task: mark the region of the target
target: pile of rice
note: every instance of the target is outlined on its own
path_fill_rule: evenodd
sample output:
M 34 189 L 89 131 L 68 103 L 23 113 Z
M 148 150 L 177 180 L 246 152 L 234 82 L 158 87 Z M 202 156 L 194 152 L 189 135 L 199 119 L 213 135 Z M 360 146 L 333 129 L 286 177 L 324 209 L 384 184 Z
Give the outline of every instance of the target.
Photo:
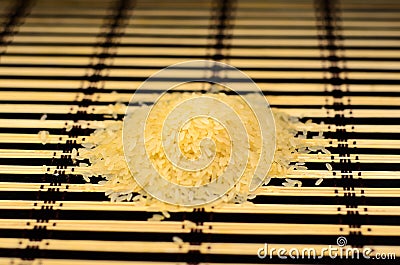
M 225 128 L 217 121 L 209 117 L 197 117 L 190 120 L 180 129 L 178 146 L 183 155 L 188 159 L 194 160 L 200 157 L 203 150 L 208 157 L 214 157 L 205 169 L 198 171 L 185 171 L 177 167 L 169 161 L 163 149 L 162 142 L 156 136 L 161 134 L 163 123 L 167 115 L 178 104 L 185 100 L 202 95 L 197 93 L 170 93 L 164 95 L 154 106 L 147 120 L 146 128 L 145 143 L 149 158 L 161 176 L 171 182 L 186 186 L 200 186 L 215 180 L 223 173 L 229 162 L 229 157 L 231 156 L 230 137 Z M 150 205 L 164 209 L 176 208 L 177 206 L 168 205 L 148 195 L 136 182 L 132 172 L 140 174 L 140 170 L 129 170 L 124 154 L 122 128 L 123 130 L 123 121 L 118 121 L 103 129 L 99 129 L 89 136 L 79 151 L 78 159 L 89 159 L 88 171 L 83 175 L 87 182 L 92 177 L 100 176 L 106 179 L 98 183 L 107 187 L 106 195 L 113 201 L 132 201 L 140 205 Z M 312 143 L 305 141 L 307 137 L 306 125 L 319 126 L 309 121 L 303 123 L 296 117 L 292 117 L 283 112 L 273 109 L 276 131 L 276 147 L 273 161 L 264 185 L 268 184 L 271 178 L 284 178 L 283 186 L 301 186 L 301 181 L 288 179 L 286 175 L 297 170 L 308 170 L 303 160 L 299 159 L 299 155 L 315 151 L 330 153 L 317 141 L 324 138 L 321 132 Z M 230 104 L 239 115 L 247 130 L 249 141 L 249 156 L 247 166 L 241 178 L 227 194 L 212 204 L 229 203 L 244 203 L 257 195 L 249 193 L 249 186 L 258 162 L 261 143 L 260 131 L 255 116 L 239 96 L 231 96 L 221 93 L 208 95 Z M 200 147 L 201 140 L 208 136 L 214 141 L 215 145 L 204 145 Z M 142 105 L 124 119 L 132 117 L 150 106 Z M 133 135 L 132 144 L 137 142 Z M 323 181 L 319 179 L 318 185 Z

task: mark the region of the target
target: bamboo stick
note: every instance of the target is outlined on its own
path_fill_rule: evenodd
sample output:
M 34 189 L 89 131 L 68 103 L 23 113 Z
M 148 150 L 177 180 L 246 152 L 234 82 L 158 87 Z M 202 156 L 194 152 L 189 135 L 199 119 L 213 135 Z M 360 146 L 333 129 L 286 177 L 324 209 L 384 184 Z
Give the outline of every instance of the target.
M 68 264 L 75 265 L 98 265 L 109 264 L 113 265 L 117 264 L 124 265 L 135 265 L 139 264 L 148 265 L 186 265 L 186 262 L 167 262 L 153 261 L 149 262 L 141 261 L 123 261 L 117 260 L 119 261 L 105 260 L 106 261 L 100 260 L 85 260 L 63 259 L 48 259 L 38 258 L 31 261 L 29 261 L 29 265 L 70 265 Z M 28 263 L 24 263 L 26 260 L 21 260 L 17 258 L 0 258 L 0 262 L 21 262 L 15 264 L 22 265 L 28 265 Z M 199 265 L 217 265 L 221 263 L 213 263 L 209 262 L 205 263 L 200 261 Z M 254 265 L 257 263 L 228 263 L 234 265 Z M 383 250 L 379 249 L 380 253 L 388 253 Z M 262 247 L 262 245 L 255 247 Z M 362 256 L 362 249 L 360 252 Z
M 348 225 L 326 224 L 293 224 L 271 223 L 242 223 L 206 222 L 197 226 L 192 222 L 189 226 L 187 221 L 182 222 L 160 221 L 119 221 L 111 220 L 107 221 L 71 220 L 49 220 L 49 223 L 42 224 L 49 230 L 78 231 L 95 231 L 102 232 L 106 231 L 115 232 L 134 232 L 179 233 L 190 233 L 191 229 L 200 229 L 207 234 L 261 235 L 284 235 L 288 234 L 295 235 L 349 235 L 352 230 Z M 370 225 L 362 225 L 361 230 L 364 236 L 396 236 L 400 235 L 400 226 Z M 0 224 L 7 229 L 32 229 L 36 224 L 34 220 L 14 219 L 0 219 Z
M 194 248 L 188 243 L 183 243 L 179 244 L 172 242 L 156 242 L 126 241 L 106 241 L 84 240 L 62 240 L 53 239 L 49 240 L 44 240 L 49 243 L 45 248 L 49 250 L 86 251 L 95 251 L 100 252 L 104 251 L 115 252 L 126 252 L 131 253 L 135 252 L 140 253 L 187 253 Z M 0 239 L 0 246 L 3 247 L 10 246 L 16 242 L 11 239 L 7 239 L 3 240 Z M 22 244 L 29 244 L 29 240 L 25 239 Z
M 73 114 L 78 111 L 79 107 L 75 105 L 59 105 L 37 104 L 0 104 L 0 113 L 26 113 L 28 108 L 30 113 L 62 114 L 72 113 Z M 284 112 L 291 115 L 303 117 L 309 116 L 310 117 L 332 117 L 332 115 L 329 115 L 328 110 L 320 109 L 292 109 L 278 108 L 279 111 Z M 352 110 L 353 117 L 384 117 L 397 116 L 400 111 L 396 110 Z M 99 105 L 90 106 L 92 113 L 101 114 L 109 114 L 110 109 L 108 105 L 98 106 Z M 124 114 L 127 109 L 116 109 L 116 113 L 120 114 Z M 344 113 L 349 115 L 350 110 L 345 110 Z
M 262 186 L 256 193 L 262 196 L 339 196 L 343 196 L 350 191 L 335 187 L 295 187 L 273 186 Z M 356 187 L 351 192 L 358 196 L 373 197 L 400 197 L 400 188 L 360 188 Z M 4 182 L 0 187 L 0 191 L 36 191 L 43 187 L 43 189 L 50 188 L 54 188 L 54 186 L 50 184 L 36 183 L 8 183 Z M 108 188 L 97 184 L 62 184 L 57 187 L 60 192 L 66 191 L 75 192 L 104 192 L 108 190 Z M 0 165 L 0 173 L 2 167 Z
M 125 261 L 117 260 L 119 261 L 107 260 L 87 260 L 65 259 L 50 259 L 36 258 L 33 260 L 29 260 L 27 263 L 25 259 L 15 258 L 6 258 L 0 257 L 1 264 L 8 264 L 13 263 L 17 265 L 187 265 L 187 262 L 173 262 L 151 261 Z M 199 265 L 206 265 L 205 263 L 199 263 Z M 207 263 L 207 265 L 213 265 L 211 263 Z M 241 265 L 247 265 L 242 263 Z
M 341 173 L 334 170 L 328 174 L 326 170 L 308 170 L 306 171 L 298 170 L 297 173 L 291 173 L 285 176 L 289 178 L 306 179 L 318 179 L 322 177 L 332 179 L 341 179 Z M 30 166 L 0 165 L 0 174 L 44 174 L 44 166 Z M 355 176 L 361 173 L 362 177 L 359 179 L 398 179 L 399 171 L 357 171 L 357 170 L 350 173 L 344 174 Z M 88 168 L 76 167 L 69 167 L 65 169 L 64 168 L 65 174 L 82 174 L 88 172 Z M 54 166 L 45 166 L 46 172 L 54 172 L 58 169 Z M 51 171 L 47 171 L 48 168 Z M 337 175 L 333 175 L 334 172 Z M 71 170 L 74 169 L 74 171 Z
M 358 147 L 359 148 L 398 148 L 399 142 L 398 140 L 386 140 L 364 139 L 348 139 L 347 142 L 350 148 Z M 0 142 L 7 143 L 16 143 L 20 142 L 25 143 L 42 143 L 37 134 L 10 134 L 4 133 L 0 135 Z M 11 125 L 21 128 L 25 128 L 25 125 L 30 125 L 29 121 L 33 123 L 30 128 L 63 128 L 63 126 L 58 127 L 53 125 L 63 124 L 61 122 L 57 123 L 46 121 L 28 120 L 24 120 L 28 123 L 14 123 Z M 49 134 L 48 143 L 63 143 L 67 140 L 76 140 L 78 144 L 82 144 L 84 136 L 79 136 L 76 138 L 70 138 L 65 135 L 53 135 Z M 321 143 L 324 147 L 338 147 L 339 143 L 337 139 L 304 139 L 303 142 L 309 144 Z M 114 124 L 119 121 L 108 120 L 101 123 L 96 121 L 89 123 L 88 128 L 95 129 L 102 128 Z M 385 132 L 395 132 L 397 127 L 393 126 L 393 129 L 384 131 Z M 304 155 L 300 156 L 304 158 L 315 158 L 314 156 Z M 348 128 L 349 131 L 364 131 L 362 130 L 357 130 L 355 126 L 355 129 Z M 85 125 L 86 123 L 77 122 L 77 124 Z M 70 121 L 67 121 L 67 124 L 74 124 Z M 321 159 L 327 156 L 321 155 Z M 380 132 L 379 131 L 369 131 L 372 132 Z M 9 128 L 6 126 L 0 126 L 2 127 Z M 331 130 L 334 131 L 335 127 Z M 27 129 L 30 126 L 26 126 Z M 323 131 L 329 131 L 328 129 Z
M 155 253 L 186 253 L 198 250 L 204 254 L 248 255 L 256 255 L 259 247 L 263 247 L 263 244 L 250 244 L 252 243 L 240 244 L 244 248 L 240 248 L 238 243 L 203 243 L 199 245 L 189 245 L 189 243 L 184 243 L 178 244 L 174 243 L 129 241 L 115 241 L 75 240 L 62 240 L 53 239 L 44 241 L 49 244 L 44 249 L 55 250 L 59 250 L 82 251 L 83 249 L 86 251 L 96 251 L 125 252 L 132 253 L 136 252 Z M 300 251 L 305 248 L 309 249 L 310 248 L 315 249 L 318 256 L 328 256 L 328 251 L 323 252 L 321 249 L 327 246 L 320 245 L 276 244 L 268 244 L 270 249 L 274 248 L 276 250 L 281 248 L 290 249 L 295 248 Z M 0 241 L 2 247 L 8 248 L 14 244 L 18 244 L 18 239 L 5 239 Z M 22 247 L 29 243 L 28 240 L 22 240 Z M 351 247 L 347 246 L 343 248 L 344 254 L 346 249 Z M 45 245 L 42 243 L 37 243 L 34 245 Z M 393 248 L 397 252 L 400 248 Z M 360 252 L 362 253 L 362 247 Z
M 213 208 L 205 205 L 206 212 L 215 213 L 236 214 L 240 213 L 263 214 L 298 214 L 335 215 L 339 214 L 346 215 L 350 209 L 343 205 L 315 205 L 293 204 L 258 204 L 246 203 L 241 205 L 229 204 L 223 204 Z M 138 211 L 145 212 L 156 212 L 160 210 L 151 206 L 143 206 L 130 202 L 91 201 L 62 201 L 52 204 L 52 209 L 57 210 L 67 210 L 94 211 L 100 209 L 103 211 L 121 211 L 134 212 Z M 357 210 L 360 215 L 367 215 L 378 216 L 382 215 L 389 216 L 396 216 L 400 215 L 400 207 L 396 206 L 382 206 L 360 205 Z M 48 203 L 41 201 L 30 201 L 4 200 L 0 202 L 0 209 L 40 210 L 42 206 L 48 206 Z M 169 209 L 168 212 L 192 212 L 194 208 L 184 208 L 178 209 Z M 193 224 L 186 223 L 186 229 L 193 228 Z M 25 224 L 25 221 L 22 221 L 17 224 L 21 225 Z M 167 219 L 169 225 L 173 223 Z M 177 226 L 182 224 L 180 222 Z
M 339 163 L 341 159 L 348 159 L 351 161 L 359 163 L 400 163 L 400 155 L 386 155 L 354 154 L 350 154 L 350 156 L 342 156 L 333 153 L 333 154 L 316 155 L 314 154 L 298 155 L 298 160 L 309 162 L 326 163 L 328 162 Z M 39 158 L 45 158 L 49 159 L 54 158 L 61 158 L 62 155 L 70 155 L 70 153 L 63 153 L 62 151 L 44 150 L 33 150 L 11 149 L 0 149 L 0 158 L 16 158 L 20 159 Z
M 70 125 L 78 124 L 82 126 L 82 128 L 87 128 L 94 129 L 105 128 L 108 126 L 120 121 L 111 120 L 97 121 L 84 121 L 82 120 L 75 123 L 73 121 L 55 120 L 44 120 L 46 121 L 37 120 L 19 119 L 10 121 L 9 119 L 0 119 L 0 128 L 64 128 Z M 340 126 L 336 127 L 350 132 L 359 132 L 382 133 L 394 133 L 398 132 L 399 125 L 361 125 L 357 124 L 355 125 L 347 124 L 349 125 Z M 317 126 L 313 125 L 299 125 L 298 128 L 300 131 L 304 129 L 308 131 L 320 131 L 324 132 L 335 131 L 337 128 L 333 125 L 326 124 Z

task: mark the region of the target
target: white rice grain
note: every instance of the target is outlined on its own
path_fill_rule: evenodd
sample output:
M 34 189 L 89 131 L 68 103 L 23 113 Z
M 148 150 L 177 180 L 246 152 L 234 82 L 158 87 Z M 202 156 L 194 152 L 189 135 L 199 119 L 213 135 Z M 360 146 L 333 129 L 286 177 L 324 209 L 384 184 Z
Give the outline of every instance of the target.
M 209 157 L 214 157 L 214 160 L 206 170 L 199 172 L 185 172 L 177 170 L 164 155 L 155 130 L 163 126 L 164 116 L 170 112 L 170 107 L 184 100 L 199 95 L 190 93 L 170 94 L 165 95 L 166 101 L 161 100 L 154 106 L 159 106 L 161 111 L 146 121 L 153 122 L 149 132 L 148 145 L 148 154 L 154 161 L 154 166 L 169 181 L 182 185 L 195 186 L 200 186 L 216 180 L 224 171 L 227 165 L 235 165 L 240 159 L 234 155 L 229 158 L 232 141 L 225 132 L 225 127 L 212 119 L 204 118 L 195 118 L 185 123 L 178 135 L 179 143 L 174 140 L 167 140 L 166 148 L 180 148 L 187 158 L 194 159 L 200 155 L 199 142 L 206 137 L 212 139 L 216 144 L 217 151 L 207 147 L 201 150 Z M 162 215 L 154 216 L 148 219 L 154 221 L 169 218 L 166 205 L 147 195 L 137 184 L 132 174 L 146 174 L 150 171 L 144 168 L 131 172 L 126 163 L 122 143 L 122 121 L 114 121 L 109 124 L 98 124 L 101 129 L 96 130 L 82 145 L 84 148 L 79 149 L 79 159 L 89 159 L 91 164 L 88 168 L 89 172 L 84 176 L 85 180 L 90 181 L 89 177 L 101 175 L 107 179 L 100 184 L 106 186 L 108 190 L 106 194 L 112 201 L 121 200 L 131 201 L 139 205 L 159 205 Z M 304 158 L 300 162 L 299 154 L 307 154 L 311 151 L 321 151 L 327 154 L 329 151 L 322 146 L 323 141 L 307 141 L 307 128 L 319 129 L 319 125 L 309 120 L 305 123 L 300 122 L 296 117 L 291 117 L 287 114 L 278 110 L 273 110 L 276 129 L 276 151 L 274 155 L 274 159 L 264 185 L 268 184 L 272 177 L 281 178 L 286 177 L 293 169 L 302 170 L 298 174 L 307 174 Z M 251 169 L 255 168 L 258 162 L 254 157 L 250 157 L 247 170 L 238 184 L 221 199 L 228 203 L 238 202 L 243 203 L 249 198 L 254 198 L 255 194 L 249 195 L 249 182 L 253 177 Z M 211 94 L 220 100 L 230 102 L 243 120 L 250 125 L 248 131 L 250 150 L 255 153 L 260 150 L 259 136 L 253 128 L 254 124 L 250 114 L 242 104 L 238 97 L 221 94 Z M 134 130 L 140 126 L 133 124 L 130 145 L 126 148 L 138 157 L 146 155 L 143 153 L 134 153 L 142 143 L 138 141 L 141 133 Z M 125 119 L 137 116 L 151 106 L 142 105 L 129 114 Z M 288 179 L 282 184 L 287 187 L 302 186 L 301 181 Z M 112 117 L 121 112 L 126 106 L 122 106 L 110 105 Z M 171 195 L 178 199 L 183 195 L 177 190 L 171 190 Z M 194 201 L 199 199 L 199 195 L 191 193 L 185 195 Z M 164 128 L 172 132 L 180 125 L 172 124 Z M 222 185 L 212 192 L 224 191 L 224 186 Z M 324 139 L 321 131 L 316 139 Z M 190 108 L 182 111 L 191 112 Z M 294 166 L 292 161 L 299 161 Z M 156 182 L 149 185 L 158 185 Z M 78 155 L 74 153 L 71 157 Z
M 331 154 L 331 152 L 327 149 L 326 148 L 322 148 L 321 151 L 326 154 Z
M 316 186 L 318 186 L 323 182 L 323 178 L 319 178 L 321 179 L 318 179 L 315 183 Z
M 248 200 L 252 200 L 252 199 L 256 198 L 257 195 L 255 194 L 249 194 L 247 197 Z
M 49 132 L 47 131 L 39 131 L 38 136 L 42 144 L 45 145 L 47 143 L 48 143 L 49 136 Z
M 333 169 L 332 165 L 328 163 L 324 164 L 326 165 L 326 168 L 330 171 L 334 170 Z
M 152 217 L 147 219 L 149 221 L 163 221 L 161 220 L 165 219 L 163 215 L 158 214 L 154 214 Z
M 163 216 L 166 218 L 170 218 L 171 216 L 168 211 L 162 211 Z
M 72 122 L 71 124 L 70 122 L 66 127 L 66 129 L 65 127 L 66 132 L 70 132 L 72 130 L 73 126 Z
M 174 241 L 172 242 L 179 243 L 183 243 L 184 242 L 181 238 L 177 236 L 173 236 L 172 240 Z

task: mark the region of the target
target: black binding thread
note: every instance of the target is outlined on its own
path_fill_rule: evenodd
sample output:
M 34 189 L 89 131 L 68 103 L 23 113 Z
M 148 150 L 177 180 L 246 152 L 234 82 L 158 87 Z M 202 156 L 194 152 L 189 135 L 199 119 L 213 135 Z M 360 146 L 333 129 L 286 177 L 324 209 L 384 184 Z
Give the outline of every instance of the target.
M 35 2 L 34 0 L 18 0 L 13 3 L 7 16 L 7 20 L 4 24 L 3 29 L 0 33 L 0 57 L 6 53 L 7 48 L 12 42 L 13 36 L 17 34 L 20 26 L 24 23 L 25 19 L 29 14 L 31 9 Z M 27 254 L 20 258 L 27 260 L 32 260 L 32 256 L 37 255 L 37 246 L 33 245 L 23 251 Z M 39 225 L 35 225 L 33 229 L 39 234 L 44 230 L 43 226 Z M 29 236 L 27 230 L 24 230 L 23 234 L 23 238 L 29 238 L 32 242 L 37 239 Z M 13 252 L 13 256 L 16 257 L 18 256 L 18 250 L 14 248 Z M 21 248 L 23 244 L 22 241 L 17 242 Z M 31 225 L 28 221 L 27 226 Z
M 228 62 L 230 53 L 232 36 L 233 36 L 232 31 L 233 31 L 236 12 L 236 0 L 220 0 L 212 3 L 211 17 L 210 21 L 209 30 L 208 41 L 206 53 L 206 59 L 207 59 L 219 62 Z M 212 67 L 212 77 L 214 80 L 218 80 L 222 81 L 222 78 L 226 77 L 226 72 L 219 67 Z M 210 84 L 211 88 L 213 87 L 213 84 Z
M 333 105 L 328 105 L 328 99 L 326 99 L 326 108 L 332 108 L 334 115 L 334 121 L 336 126 L 336 130 L 335 134 L 338 141 L 337 153 L 341 157 L 338 164 L 333 164 L 334 169 L 340 170 L 341 176 L 340 181 L 334 180 L 334 187 L 342 187 L 344 196 L 340 198 L 338 194 L 339 190 L 335 189 L 338 204 L 346 204 L 346 216 L 341 216 L 342 209 L 338 207 L 339 220 L 341 224 L 345 224 L 349 226 L 348 242 L 355 247 L 360 247 L 364 246 L 361 231 L 361 225 L 362 221 L 360 217 L 358 205 L 364 200 L 364 190 L 361 188 L 361 198 L 357 196 L 355 189 L 356 183 L 353 172 L 354 164 L 350 159 L 348 132 L 345 127 L 352 120 L 351 99 L 346 100 L 343 98 L 349 91 L 349 86 L 346 81 L 347 80 L 346 65 L 341 24 L 340 7 L 340 0 L 335 0 L 331 1 L 325 0 L 314 0 L 316 12 L 319 45 L 321 53 L 322 63 L 322 67 L 326 69 L 324 74 L 325 84 L 325 93 L 333 97 L 334 100 Z M 345 110 L 349 111 L 349 117 L 345 117 Z M 357 181 L 361 182 L 361 172 Z M 357 141 L 350 143 L 355 146 Z M 332 155 L 332 164 L 335 158 Z M 353 125 L 351 131 L 355 130 Z M 368 211 L 365 208 L 360 210 Z M 327 86 L 331 87 L 330 91 Z
M 214 30 L 215 34 L 208 37 L 214 39 L 212 47 L 214 51 L 212 55 L 210 55 L 210 59 L 217 61 L 223 61 L 228 59 L 228 54 L 231 47 L 232 31 L 234 27 L 234 23 L 236 8 L 236 0 L 221 0 L 215 2 L 214 13 L 212 17 L 214 21 L 209 27 Z
M 236 0 L 219 0 L 212 3 L 212 14 L 209 28 L 208 43 L 206 54 L 206 58 L 219 62 L 222 61 L 227 62 L 229 59 L 229 54 L 231 46 L 232 32 L 234 25 L 236 6 Z M 203 228 L 204 222 L 211 222 L 213 219 L 213 211 L 206 212 L 204 208 L 195 208 L 193 211 L 193 220 L 196 224 L 196 228 L 191 229 L 189 236 L 190 240 L 190 245 L 201 245 L 204 239 L 210 243 L 211 235 L 207 235 L 203 233 Z M 208 260 L 207 255 L 202 254 L 197 250 L 190 250 L 188 253 L 190 264 L 197 264 L 200 262 L 207 262 Z M 218 67 L 212 67 L 212 78 L 221 82 L 226 76 L 225 70 Z M 213 84 L 209 84 L 212 91 Z M 184 220 L 186 215 L 183 215 Z M 209 229 L 212 229 L 211 224 Z
M 52 231 L 47 229 L 49 225 L 49 221 L 53 219 L 52 226 L 56 226 L 55 220 L 59 219 L 60 211 L 72 178 L 80 177 L 74 174 L 74 168 L 71 168 L 71 173 L 66 173 L 68 166 L 76 166 L 71 154 L 73 149 L 80 147 L 76 139 L 79 136 L 86 136 L 90 134 L 91 130 L 87 128 L 82 128 L 81 124 L 74 124 L 71 130 L 63 129 L 62 134 L 68 135 L 68 139 L 63 144 L 61 136 L 57 145 L 57 150 L 62 150 L 64 154 L 58 159 L 55 153 L 42 178 L 43 183 L 50 182 L 50 187 L 46 188 L 43 184 L 38 191 L 36 201 L 41 201 L 39 210 L 37 209 L 38 203 L 34 203 L 34 207 L 30 214 L 30 219 L 37 220 L 30 231 L 28 227 L 24 232 L 24 237 L 30 240 L 25 249 L 20 252 L 20 258 L 24 260 L 33 260 L 41 257 L 41 250 L 38 244 L 44 239 L 52 237 Z M 79 102 L 78 97 L 75 101 L 79 108 L 78 112 L 73 114 L 73 108 L 71 108 L 67 116 L 76 123 L 79 120 L 93 120 L 93 116 L 88 111 L 91 102 L 96 100 L 93 96 L 94 92 L 102 88 L 101 83 L 103 77 L 107 75 L 107 62 L 111 64 L 119 39 L 123 34 L 123 30 L 126 25 L 126 21 L 133 6 L 133 1 L 129 0 L 119 0 L 110 7 L 114 14 L 110 17 L 106 18 L 102 27 L 105 32 L 98 35 L 99 42 L 94 46 L 99 52 L 94 53 L 91 59 L 91 63 L 88 73 L 91 69 L 93 73 L 86 75 L 86 80 L 89 84 L 86 87 L 82 81 L 82 88 L 78 90 L 85 95 L 84 99 Z M 64 180 L 67 184 L 63 191 L 59 189 Z M 54 172 L 50 174 L 50 167 L 56 166 Z M 26 226 L 32 226 L 29 221 Z
M 4 55 L 6 51 L 8 45 L 12 43 L 13 36 L 17 34 L 19 26 L 24 23 L 24 18 L 29 15 L 30 10 L 32 5 L 35 4 L 33 0 L 19 0 L 14 2 L 13 6 L 10 7 L 10 10 L 7 16 L 7 19 L 4 24 L 3 29 L 0 33 L 0 60 L 2 55 Z

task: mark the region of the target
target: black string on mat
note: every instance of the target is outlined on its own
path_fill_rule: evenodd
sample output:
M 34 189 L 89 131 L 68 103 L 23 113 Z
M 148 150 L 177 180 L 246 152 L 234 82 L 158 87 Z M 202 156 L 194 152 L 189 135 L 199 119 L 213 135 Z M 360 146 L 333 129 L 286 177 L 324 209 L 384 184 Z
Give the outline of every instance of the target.
M 73 173 L 76 165 L 71 156 L 72 150 L 80 147 L 76 139 L 79 136 L 86 136 L 90 134 L 92 130 L 83 127 L 79 124 L 74 124 L 71 129 L 64 128 L 61 133 L 69 137 L 63 144 L 60 137 L 56 150 L 62 150 L 64 154 L 59 158 L 55 157 L 55 153 L 43 176 L 43 183 L 50 182 L 48 187 L 41 185 L 38 191 L 34 207 L 31 211 L 30 218 L 36 220 L 34 224 L 28 223 L 23 238 L 28 238 L 29 242 L 19 254 L 22 260 L 33 260 L 41 257 L 41 249 L 39 243 L 43 240 L 53 237 L 53 229 L 47 230 L 48 225 L 57 226 L 56 220 L 60 219 L 60 214 L 66 195 L 71 180 L 80 177 Z M 73 122 L 96 120 L 88 111 L 90 104 L 94 100 L 93 95 L 100 87 L 102 77 L 107 68 L 107 63 L 111 63 L 111 59 L 116 53 L 111 51 L 118 45 L 118 39 L 120 38 L 132 7 L 132 1 L 120 0 L 111 3 L 110 9 L 113 14 L 111 17 L 105 19 L 103 24 L 104 32 L 98 36 L 99 41 L 95 47 L 98 51 L 92 57 L 91 74 L 87 76 L 88 85 L 77 91 L 82 91 L 86 98 L 76 103 L 79 107 L 78 113 L 73 113 L 69 112 L 68 116 Z M 72 166 L 71 173 L 67 173 L 68 168 Z M 52 167 L 57 167 L 51 174 L 50 172 Z M 62 184 L 66 184 L 64 189 L 60 189 Z M 86 82 L 82 82 L 83 87 Z
M 6 51 L 7 47 L 12 41 L 14 35 L 18 33 L 18 27 L 24 22 L 24 18 L 29 15 L 30 9 L 34 2 L 34 0 L 16 0 L 10 8 L 10 10 L 7 15 L 7 19 L 3 25 L 2 24 L 2 29 L 0 33 L 0 63 L 1 61 L 1 57 Z
M 229 55 L 229 51 L 231 47 L 230 42 L 232 38 L 232 30 L 234 25 L 236 6 L 236 0 L 219 0 L 213 2 L 211 8 L 211 15 L 209 27 L 209 35 L 207 36 L 208 44 L 206 52 L 206 59 L 212 60 L 218 62 L 227 62 Z M 193 215 L 194 219 L 190 220 L 196 224 L 196 228 L 192 228 L 188 236 L 190 245 L 200 245 L 204 244 L 204 239 L 207 243 L 211 239 L 209 235 L 203 233 L 203 226 L 204 222 L 212 222 L 213 218 L 213 212 L 206 212 L 203 207 L 193 209 Z M 197 264 L 201 262 L 208 262 L 208 255 L 200 252 L 199 250 L 189 250 L 187 260 L 191 264 Z M 222 68 L 212 66 L 212 79 L 222 81 L 226 74 Z M 215 84 L 206 84 L 210 87 L 207 90 L 214 92 L 222 88 L 218 87 L 215 91 Z M 183 221 L 186 220 L 187 215 L 183 214 Z M 202 90 L 205 90 L 204 85 Z
M 335 137 L 338 141 L 337 155 L 340 157 L 338 164 L 334 162 L 334 156 L 332 155 L 333 174 L 336 175 L 336 171 L 340 171 L 341 179 L 338 180 L 335 178 L 333 183 L 338 201 L 342 201 L 346 204 L 346 209 L 342 209 L 338 206 L 338 214 L 340 218 L 340 223 L 349 225 L 349 233 L 348 237 L 349 243 L 356 247 L 361 247 L 366 243 L 361 233 L 361 226 L 364 222 L 359 216 L 359 212 L 364 210 L 358 208 L 360 199 L 355 191 L 355 183 L 353 174 L 354 164 L 350 158 L 351 153 L 349 149 L 348 137 L 348 133 L 345 126 L 352 123 L 350 118 L 345 118 L 344 110 L 351 110 L 351 106 L 350 102 L 344 102 L 343 96 L 348 92 L 348 85 L 345 76 L 346 71 L 345 66 L 345 50 L 341 26 L 341 13 L 339 0 L 330 1 L 320 0 L 316 0 L 315 4 L 320 47 L 323 58 L 323 66 L 328 70 L 326 78 L 330 81 L 325 84 L 325 93 L 333 98 L 333 105 L 325 107 L 332 108 L 334 115 L 334 121 L 336 128 Z M 339 186 L 343 189 L 344 197 L 339 199 Z M 361 199 L 364 198 L 364 190 L 361 189 Z M 360 177 L 358 184 L 363 180 Z M 344 210 L 346 215 L 342 216 Z M 329 85 L 329 90 L 326 89 Z

